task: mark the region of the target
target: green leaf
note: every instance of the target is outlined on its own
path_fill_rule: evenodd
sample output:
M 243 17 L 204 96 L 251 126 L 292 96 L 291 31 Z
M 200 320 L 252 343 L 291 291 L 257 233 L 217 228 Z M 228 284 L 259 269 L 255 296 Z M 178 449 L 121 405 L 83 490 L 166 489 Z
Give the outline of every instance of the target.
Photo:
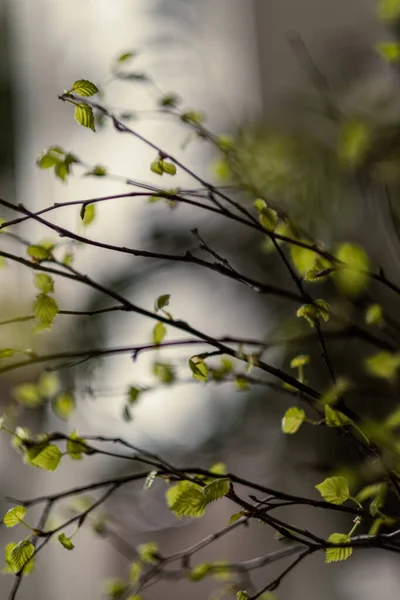
M 47 151 L 47 152 L 43 154 L 38 158 L 36 163 L 40 168 L 45 169 L 54 167 L 62 163 L 62 159 L 61 159 L 60 155 L 57 154 L 50 151 Z
M 181 114 L 180 118 L 182 122 L 196 125 L 200 125 L 205 119 L 204 115 L 202 113 L 194 111 L 188 111 Z
M 53 471 L 57 469 L 62 457 L 62 453 L 55 444 L 47 444 L 35 445 L 27 448 L 24 457 L 26 461 L 33 466 L 41 468 L 47 471 Z
M 317 308 L 313 305 L 309 304 L 305 304 L 298 308 L 296 315 L 299 318 L 303 318 L 308 322 L 311 327 L 315 327 L 316 319 L 317 321 L 318 315 Z
M 62 533 L 58 535 L 58 539 L 62 546 L 66 549 L 70 551 L 74 549 L 74 547 L 75 547 L 70 538 L 69 538 L 63 533 Z
M 91 222 L 92 223 L 96 215 L 95 204 L 83 204 L 80 212 L 80 216 L 84 226 L 88 226 Z
M 193 581 L 199 581 L 205 578 L 209 573 L 211 569 L 211 565 L 207 563 L 202 563 L 191 569 L 189 573 L 189 578 Z
M 129 568 L 129 578 L 130 582 L 134 584 L 138 582 L 143 569 L 142 563 L 138 562 L 132 562 Z
M 35 384 L 27 383 L 25 384 L 21 384 L 17 386 L 13 389 L 13 395 L 16 401 L 20 404 L 29 408 L 35 408 L 39 406 L 43 403 L 43 399 L 40 394 L 38 387 Z
M 377 326 L 383 325 L 384 321 L 383 315 L 383 311 L 382 307 L 378 304 L 371 304 L 367 309 L 365 317 L 365 320 L 368 325 L 379 325 Z
M 321 484 L 315 486 L 320 493 L 324 500 L 330 503 L 339 505 L 343 503 L 350 498 L 350 495 L 347 478 L 340 476 L 336 476 L 325 479 Z
M 161 107 L 176 108 L 180 101 L 180 97 L 173 93 L 168 93 L 161 98 L 159 103 Z
M 87 80 L 82 79 L 74 82 L 73 86 L 71 90 L 76 94 L 82 97 L 89 97 L 99 92 L 99 90 L 95 84 Z
M 16 349 L 8 348 L 2 348 L 4 349 L 0 349 L 0 359 L 9 358 L 13 356 L 17 351 Z
M 82 103 L 75 106 L 75 118 L 77 122 L 83 126 L 95 131 L 95 122 L 94 115 L 92 107 Z
M 387 485 L 382 484 L 379 489 L 375 497 L 370 504 L 370 512 L 371 516 L 375 517 L 382 516 L 381 510 L 384 506 L 386 498 L 387 492 Z
M 341 427 L 353 424 L 352 423 L 352 420 L 341 412 L 330 407 L 329 404 L 325 404 L 325 422 L 328 427 Z
M 75 401 L 73 396 L 69 393 L 62 393 L 57 396 L 53 401 L 52 408 L 54 412 L 60 419 L 64 420 L 68 420 L 75 409 Z
M 103 177 L 107 175 L 107 171 L 106 168 L 100 165 L 96 165 L 90 170 L 85 172 L 83 176 L 90 176 Z
M 316 299 L 315 302 L 318 317 L 322 318 L 324 321 L 328 321 L 330 317 L 330 311 L 331 307 L 330 307 L 329 303 L 322 299 Z
M 355 244 L 347 243 L 343 243 L 339 247 L 336 253 L 336 258 L 343 263 L 336 268 L 333 274 L 334 281 L 339 290 L 343 293 L 353 297 L 358 296 L 366 287 L 368 283 L 369 260 L 365 251 L 362 247 Z
M 390 64 L 394 64 L 400 60 L 400 44 L 392 42 L 383 42 L 376 45 L 375 48 L 382 58 Z
M 236 596 L 237 600 L 248 600 L 250 599 L 250 595 L 247 592 L 243 591 L 238 591 L 236 594 Z
M 58 375 L 54 372 L 49 372 L 51 373 L 46 373 L 42 374 L 39 380 L 38 385 L 38 389 L 41 396 L 46 398 L 50 398 L 54 396 L 60 388 L 60 383 Z
M 205 513 L 206 504 L 207 504 L 204 494 L 199 490 L 195 488 L 192 488 L 180 494 L 170 508 L 170 510 L 178 516 L 186 516 L 194 518 L 201 518 Z
M 377 9 L 378 7 L 378 15 L 381 20 L 386 21 L 392 22 L 398 20 L 400 17 L 400 0 L 378 0 Z
M 290 407 L 286 412 L 282 420 L 282 429 L 283 433 L 289 434 L 293 434 L 297 432 L 301 425 L 304 421 L 306 417 L 305 411 L 296 407 Z
M 28 254 L 33 260 L 35 262 L 39 263 L 50 259 L 51 257 L 51 253 L 49 249 L 44 247 L 45 246 L 37 245 L 30 245 L 27 250 Z
M 135 404 L 139 397 L 142 391 L 142 390 L 136 387 L 132 386 L 131 385 L 128 391 L 128 401 L 130 405 L 131 405 Z
M 389 414 L 385 421 L 385 425 L 390 428 L 396 428 L 400 427 L 400 407 L 397 407 L 393 412 Z
M 351 381 L 344 377 L 337 377 L 335 384 L 330 387 L 322 396 L 319 402 L 323 406 L 327 404 L 332 405 L 336 403 L 339 399 L 342 396 L 349 390 L 350 390 L 352 386 Z
M 361 503 L 362 503 L 371 498 L 372 498 L 376 497 L 379 492 L 381 488 L 384 484 L 380 483 L 376 483 L 378 484 L 374 484 L 368 485 L 358 492 L 356 499 L 357 500 Z
M 24 574 L 27 574 L 26 570 L 28 567 L 28 563 L 32 557 L 34 553 L 35 549 L 32 543 L 28 540 L 24 540 L 16 544 L 8 544 L 6 550 L 6 561 L 10 566 L 14 573 L 18 573 L 26 566 L 24 570 Z M 33 567 L 32 565 L 29 571 L 32 571 Z
M 170 386 L 176 380 L 174 369 L 170 364 L 162 362 L 153 362 L 153 373 L 160 382 Z
M 153 333 L 153 340 L 154 344 L 158 345 L 162 342 L 165 337 L 167 331 L 165 326 L 163 322 L 159 322 L 154 326 Z
M 213 481 L 205 486 L 203 490 L 203 493 L 206 499 L 207 504 L 218 500 L 222 498 L 228 494 L 230 490 L 231 483 L 229 478 L 221 478 Z
M 302 354 L 295 357 L 291 360 L 290 365 L 291 368 L 299 368 L 304 366 L 310 363 L 310 357 L 311 356 Z
M 46 294 L 54 292 L 54 281 L 52 277 L 48 275 L 43 273 L 39 273 L 34 276 L 34 283 L 37 289 L 43 293 Z
M 259 214 L 259 218 L 261 225 L 267 229 L 273 231 L 277 224 L 278 216 L 275 210 L 268 208 L 266 202 L 262 199 L 255 199 L 254 205 Z
M 206 382 L 208 378 L 208 368 L 203 359 L 197 356 L 193 356 L 188 362 L 190 368 L 192 372 L 194 378 L 200 381 Z
M 225 463 L 221 462 L 217 462 L 210 467 L 209 471 L 214 474 L 217 475 L 226 475 L 227 473 L 227 467 Z
M 300 275 L 304 276 L 314 267 L 316 262 L 319 257 L 314 251 L 292 244 L 290 246 L 290 254 L 293 264 Z
M 79 436 L 76 430 L 75 430 L 69 435 L 69 439 L 67 441 L 67 452 L 71 459 L 76 460 L 80 460 L 83 458 L 82 454 L 91 454 L 92 452 L 90 448 L 87 445 L 84 439 Z
M 162 168 L 163 172 L 164 172 L 172 176 L 174 176 L 176 173 L 176 166 L 172 162 L 168 162 L 168 161 L 163 160 L 161 161 L 160 161 Z
M 39 294 L 36 298 L 33 308 L 35 317 L 37 318 L 39 322 L 50 326 L 53 321 L 59 310 L 58 305 L 55 299 L 45 294 Z
M 231 524 L 235 522 L 244 516 L 247 516 L 247 514 L 245 511 L 242 511 L 232 514 L 229 520 L 229 524 Z
M 153 161 L 150 166 L 152 172 L 153 172 L 161 176 L 163 175 L 164 171 L 162 165 L 162 161 L 160 160 L 156 160 L 158 161 Z
M 118 600 L 123 597 L 123 596 L 127 590 L 128 586 L 124 580 L 117 578 L 113 578 L 106 581 L 104 586 L 105 588 L 105 592 L 108 597 L 113 600 Z
M 163 309 L 169 305 L 170 299 L 170 294 L 164 294 L 160 296 L 159 296 L 155 302 L 154 308 L 155 312 L 159 312 L 158 311 Z
M 376 377 L 386 379 L 389 381 L 395 380 L 400 364 L 400 353 L 394 354 L 389 352 L 383 351 L 370 356 L 365 362 L 366 369 L 369 374 Z
M 140 558 L 142 562 L 147 563 L 153 563 L 157 562 L 158 544 L 153 542 L 148 543 L 139 545 L 136 549 Z
M 339 159 L 341 160 L 344 165 L 354 168 L 361 165 L 370 146 L 371 140 L 371 132 L 369 124 L 362 120 L 356 119 L 350 119 L 342 123 L 339 131 L 338 150 Z
M 237 376 L 235 379 L 235 384 L 236 388 L 240 391 L 246 391 L 249 389 L 249 385 L 248 381 L 245 377 L 241 376 Z
M 187 481 L 181 481 L 175 485 L 169 487 L 166 492 L 166 499 L 168 507 L 171 508 L 171 507 L 182 493 L 186 491 L 194 489 L 198 490 L 202 493 L 202 487 L 194 483 Z
M 137 52 L 133 51 L 129 51 L 124 53 L 123 53 L 115 60 L 119 63 L 123 63 L 128 61 L 137 56 Z
M 3 518 L 4 525 L 9 528 L 11 528 L 21 523 L 26 515 L 26 510 L 23 506 L 19 505 L 14 507 L 7 511 L 7 512 Z
M 325 554 L 325 563 L 328 563 L 345 560 L 350 557 L 354 550 L 350 547 L 341 547 L 339 548 L 327 548 Z M 350 536 L 346 534 L 334 533 L 329 536 L 328 541 L 335 544 L 350 543 Z

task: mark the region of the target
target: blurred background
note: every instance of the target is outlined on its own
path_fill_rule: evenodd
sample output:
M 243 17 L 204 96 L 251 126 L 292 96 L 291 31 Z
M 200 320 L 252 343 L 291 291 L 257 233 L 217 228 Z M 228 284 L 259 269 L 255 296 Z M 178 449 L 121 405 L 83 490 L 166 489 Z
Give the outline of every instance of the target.
M 188 139 L 188 129 L 175 120 L 155 112 L 155 87 L 139 81 L 109 81 L 112 63 L 122 52 L 136 50 L 134 72 L 149 74 L 162 93 L 176 92 L 187 109 L 204 111 L 210 131 L 239 137 L 245 175 L 240 202 L 271 192 L 312 234 L 328 243 L 350 239 L 363 243 L 369 254 L 395 281 L 400 279 L 399 247 L 396 225 L 397 171 L 392 167 L 386 189 L 391 189 L 391 202 L 380 193 L 360 196 L 351 177 L 337 158 L 337 132 L 322 115 L 328 91 L 349 114 L 397 128 L 399 113 L 398 70 L 380 58 L 373 45 L 395 34 L 376 19 L 376 0 L 196 0 L 0 0 L 0 196 L 36 211 L 50 204 L 132 191 L 123 178 L 160 183 L 148 168 L 155 154 L 131 136 L 118 135 L 109 124 L 99 127 L 96 136 L 74 122 L 70 108 L 56 98 L 77 79 L 89 79 L 105 90 L 107 104 L 120 112 L 133 112 L 131 126 L 205 177 L 220 183 L 215 151 L 199 139 Z M 77 428 L 80 433 L 120 436 L 144 448 L 158 452 L 179 466 L 205 466 L 221 460 L 236 474 L 304 497 L 315 493 L 314 486 L 327 476 L 324 464 L 350 464 L 354 457 L 342 441 L 308 429 L 292 439 L 282 436 L 279 423 L 289 403 L 285 395 L 259 388 L 239 392 L 231 384 L 194 384 L 187 376 L 187 351 L 181 350 L 155 356 L 145 352 L 134 364 L 128 354 L 65 371 L 63 381 L 76 397 L 76 411 L 66 425 L 45 407 L 20 414 L 20 420 L 35 432 Z M 159 294 L 171 294 L 170 313 L 207 333 L 268 339 L 282 322 L 290 328 L 293 303 L 254 294 L 249 288 L 194 266 L 110 254 L 88 246 L 78 251 L 75 267 L 150 310 Z M 291 282 L 274 256 L 262 249 L 260 237 L 188 207 L 171 210 L 164 203 L 150 204 L 142 197 L 101 204 L 88 236 L 111 243 L 160 252 L 178 253 L 199 246 L 190 229 L 196 226 L 207 243 L 240 270 L 256 278 L 290 287 Z M 126 547 L 100 539 L 89 527 L 76 537 L 74 552 L 68 553 L 56 542 L 39 557 L 36 571 L 20 589 L 20 600 L 103 599 L 105 578 L 127 575 Z M 217 503 L 200 522 L 180 522 L 164 507 L 164 486 L 158 481 L 149 493 L 136 486 L 122 490 L 108 506 L 115 532 L 133 547 L 146 541 L 157 541 L 164 556 L 179 550 L 226 524 L 233 511 L 228 502 Z M 393 557 L 372 551 L 356 553 L 348 563 L 326 566 L 322 555 L 312 557 L 282 583 L 278 596 L 292 600 L 380 598 L 390 600 L 400 591 L 400 574 Z M 42 351 L 132 345 L 151 340 L 152 323 L 135 315 L 113 314 L 84 320 L 59 316 L 52 336 L 44 333 L 34 342 L 29 324 L 2 326 L 2 347 L 38 347 Z M 6 496 L 22 499 L 76 486 L 124 472 L 119 461 L 92 458 L 46 473 L 24 465 L 4 434 L 0 437 L 1 509 L 7 511 Z M 281 547 L 266 526 L 254 523 L 199 553 L 198 562 L 222 558 L 236 563 Z M 35 165 L 38 155 L 54 143 L 73 153 L 89 166 L 104 165 L 122 180 L 84 177 L 78 166 L 66 185 Z M 2 319 L 30 314 L 34 290 L 31 271 L 13 265 L 0 271 Z M 56 280 L 56 297 L 62 309 L 91 311 L 106 306 L 104 298 L 85 287 Z M 288 507 L 286 517 L 322 535 L 348 529 L 348 520 Z M 367 351 L 356 342 L 330 341 L 330 351 L 339 373 L 354 375 L 359 367 L 348 358 Z M 217 584 L 181 582 L 162 583 L 163 597 L 204 599 Z M 2 374 L 0 381 L 1 402 L 7 403 L 14 385 L 39 378 L 41 368 Z M 182 384 L 158 386 L 152 371 L 153 360 L 173 361 Z M 129 423 L 122 418 L 126 391 L 131 385 L 156 387 L 142 395 Z M 54 212 L 54 222 L 79 232 L 79 215 L 75 208 Z M 55 238 L 39 226 L 23 224 L 17 232 L 33 242 Z M 269 361 L 286 369 L 297 349 L 292 346 L 266 355 Z M 281 563 L 255 573 L 256 586 L 271 581 Z M 308 379 L 320 389 L 327 384 L 320 369 L 310 369 Z M 0 597 L 6 598 L 12 578 L 0 577 Z M 179 175 L 172 185 L 197 187 L 188 177 Z M 145 592 L 145 598 L 156 599 L 159 586 Z M 15 537 L 2 529 L 2 544 Z M 310 347 L 309 352 L 318 360 L 318 349 Z M 183 337 L 169 330 L 169 339 Z M 383 299 L 395 310 L 392 298 Z

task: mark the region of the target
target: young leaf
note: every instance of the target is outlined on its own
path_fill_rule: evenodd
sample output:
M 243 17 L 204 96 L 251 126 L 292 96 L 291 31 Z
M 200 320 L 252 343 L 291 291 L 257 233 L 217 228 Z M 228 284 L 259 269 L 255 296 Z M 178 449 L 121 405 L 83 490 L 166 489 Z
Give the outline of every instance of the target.
M 365 288 L 368 282 L 368 276 L 366 272 L 369 270 L 369 262 L 368 257 L 365 251 L 362 247 L 355 244 L 347 243 L 342 243 L 336 252 L 336 256 L 342 264 L 337 267 L 333 274 L 334 280 L 339 290 L 343 293 L 354 297 L 359 295 Z
M 305 411 L 296 407 L 290 407 L 286 412 L 282 420 L 282 429 L 283 433 L 289 434 L 293 434 L 297 432 L 301 425 L 304 421 L 306 417 Z
M 314 251 L 292 244 L 291 243 L 290 249 L 290 253 L 291 259 L 296 269 L 301 276 L 303 276 L 313 268 L 319 256 Z
M 305 304 L 300 307 L 296 312 L 296 316 L 300 318 L 303 318 L 308 322 L 311 327 L 315 327 L 316 319 L 317 321 L 318 315 L 317 308 L 313 305 L 309 304 Z
M 123 63 L 128 61 L 133 58 L 137 56 L 137 52 L 133 51 L 130 51 L 122 53 L 116 60 L 118 63 Z
M 174 176 L 176 173 L 176 166 L 172 162 L 161 160 L 163 161 L 160 161 L 163 171 L 164 172 L 172 176 Z
M 376 44 L 375 48 L 382 58 L 390 64 L 394 64 L 400 60 L 400 44 L 392 42 L 384 42 Z
M 383 351 L 377 353 L 366 359 L 365 363 L 367 372 L 373 376 L 385 379 L 392 381 L 396 378 L 398 369 L 400 368 L 400 353 L 394 354 L 389 352 Z
M 139 545 L 136 549 L 140 558 L 142 562 L 147 563 L 153 563 L 157 562 L 158 544 L 153 542 L 148 543 Z
M 67 452 L 71 459 L 76 460 L 80 460 L 83 458 L 82 454 L 90 454 L 91 452 L 84 439 L 79 436 L 76 430 L 75 430 L 69 435 L 69 439 L 67 441 Z
M 54 292 L 54 281 L 52 277 L 48 275 L 43 273 L 39 273 L 34 276 L 34 283 L 37 289 L 43 293 L 46 294 Z
M 344 377 L 338 377 L 334 385 L 331 386 L 322 396 L 319 402 L 323 406 L 327 404 L 332 405 L 336 403 L 342 395 L 352 388 L 352 384 L 348 379 Z
M 51 373 L 46 373 L 42 374 L 40 378 L 38 383 L 37 388 L 41 396 L 46 398 L 50 398 L 54 396 L 60 388 L 60 383 L 58 375 L 54 372 L 49 372 Z
M 378 0 L 378 6 L 377 4 L 379 18 L 383 21 L 391 22 L 395 22 L 396 20 L 400 19 L 400 0 Z
M 338 151 L 339 157 L 343 164 L 353 168 L 359 166 L 363 162 L 366 152 L 370 146 L 371 138 L 371 132 L 370 127 L 365 121 L 357 119 L 349 119 L 342 124 L 339 132 Z
M 24 457 L 26 461 L 33 466 L 41 468 L 47 471 L 52 471 L 56 470 L 62 457 L 62 453 L 56 445 L 52 444 L 43 444 L 39 445 L 35 445 L 27 448 Z
M 13 390 L 13 395 L 16 401 L 20 404 L 29 408 L 35 408 L 43 403 L 43 399 L 38 388 L 35 384 L 27 383 L 25 384 L 21 384 L 17 386 Z
M 325 562 L 328 563 L 345 560 L 350 557 L 354 550 L 350 547 L 328 548 L 326 549 L 326 553 Z M 350 536 L 346 534 L 334 533 L 329 536 L 328 541 L 335 544 L 350 543 Z
M 107 175 L 107 171 L 106 168 L 100 165 L 96 165 L 90 170 L 85 172 L 83 176 L 88 176 L 103 177 Z
M 62 546 L 66 549 L 70 551 L 74 549 L 74 547 L 75 547 L 70 538 L 69 538 L 63 533 L 62 533 L 58 535 L 58 539 Z
M 47 325 L 51 325 L 54 319 L 58 312 L 58 305 L 55 299 L 43 293 L 36 296 L 33 309 L 35 317 L 37 318 L 39 322 Z
M 140 394 L 141 394 L 142 390 L 134 386 L 130 386 L 130 387 L 128 391 L 128 401 L 130 405 L 134 404 L 138 399 Z
M 170 294 L 165 294 L 160 296 L 159 296 L 155 302 L 154 310 L 157 312 L 160 310 L 164 309 L 165 307 L 169 305 L 170 298 Z
M 90 205 L 83 204 L 80 213 L 81 218 L 84 226 L 88 226 L 91 222 L 92 223 L 95 217 L 96 212 L 95 208 L 95 204 L 88 204 Z
M 94 133 L 95 129 L 95 122 L 94 115 L 92 107 L 82 103 L 75 106 L 75 118 L 78 123 L 85 127 L 90 128 Z
M 130 582 L 134 584 L 138 582 L 139 579 L 143 569 L 143 567 L 141 563 L 137 561 L 132 563 L 131 564 L 129 568 L 129 578 Z
M 30 245 L 27 250 L 29 256 L 31 257 L 33 261 L 39 263 L 50 259 L 51 257 L 51 253 L 49 249 L 41 245 Z
M 201 518 L 205 513 L 206 504 L 207 504 L 204 494 L 199 490 L 195 488 L 192 488 L 185 491 L 178 496 L 174 503 L 170 506 L 170 510 L 178 516 L 186 516 L 194 518 Z
M 384 323 L 383 312 L 382 307 L 378 304 L 371 304 L 367 309 L 365 317 L 365 320 L 368 325 L 376 325 L 380 326 Z
M 334 409 L 329 406 L 329 404 L 325 404 L 325 422 L 328 427 L 341 427 L 352 424 L 352 420 L 341 412 Z
M 336 504 L 340 505 L 350 498 L 350 495 L 347 478 L 340 476 L 336 476 L 325 479 L 320 485 L 315 486 L 320 493 L 324 500 L 330 503 Z
M 4 525 L 9 528 L 11 528 L 21 523 L 26 515 L 26 510 L 23 506 L 19 505 L 14 507 L 7 511 L 7 512 L 3 518 Z
M 154 344 L 158 345 L 162 342 L 165 337 L 166 333 L 166 329 L 165 325 L 161 322 L 159 322 L 154 326 L 153 333 L 153 340 Z
M 60 419 L 64 420 L 68 420 L 75 408 L 75 401 L 73 396 L 69 393 L 62 393 L 57 396 L 53 401 L 52 408 L 54 412 Z
M 176 108 L 180 101 L 180 97 L 173 93 L 168 93 L 161 98 L 159 103 L 161 107 L 170 108 Z
M 162 161 L 160 160 L 156 160 L 158 161 L 153 161 L 150 166 L 152 172 L 153 172 L 161 176 L 163 175 L 164 171 L 162 165 Z
M 9 555 L 6 559 L 9 563 L 14 573 L 20 572 L 24 567 L 29 562 L 33 555 L 35 550 L 33 545 L 29 540 L 24 540 L 13 546 L 11 551 Z
M 248 515 L 247 514 L 245 511 L 242 511 L 232 514 L 229 520 L 229 524 L 231 524 L 235 522 L 244 516 Z
M 82 97 L 89 97 L 99 92 L 99 90 L 95 84 L 87 80 L 82 79 L 75 81 L 71 90 L 76 94 Z
M 175 375 L 174 368 L 170 364 L 162 362 L 158 362 L 153 363 L 153 372 L 159 381 L 167 385 L 171 385 L 175 380 Z
M 302 354 L 295 357 L 291 360 L 290 365 L 291 368 L 299 368 L 304 366 L 310 363 L 310 357 L 311 356 Z
M 207 504 L 215 501 L 225 496 L 229 493 L 230 489 L 230 483 L 231 483 L 229 478 L 221 478 L 213 481 L 207 485 L 203 488 L 203 493 L 206 499 Z
M 182 481 L 168 488 L 166 492 L 166 499 L 168 507 L 171 508 L 176 501 L 183 492 L 194 489 L 199 490 L 202 494 L 202 487 L 194 483 L 187 481 Z
M 15 349 L 9 348 L 2 348 L 4 349 L 0 349 L 0 359 L 9 358 L 11 358 L 17 352 L 19 352 Z
M 199 581 L 203 579 L 203 578 L 207 576 L 211 569 L 210 565 L 206 563 L 202 563 L 191 569 L 189 573 L 189 578 L 193 581 Z
M 193 356 L 189 361 L 189 366 L 192 372 L 194 378 L 200 381 L 206 382 L 208 378 L 208 369 L 206 364 L 201 358 L 197 356 Z
M 239 600 L 248 600 L 250 599 L 250 595 L 247 592 L 243 591 L 238 591 L 236 594 L 236 599 Z

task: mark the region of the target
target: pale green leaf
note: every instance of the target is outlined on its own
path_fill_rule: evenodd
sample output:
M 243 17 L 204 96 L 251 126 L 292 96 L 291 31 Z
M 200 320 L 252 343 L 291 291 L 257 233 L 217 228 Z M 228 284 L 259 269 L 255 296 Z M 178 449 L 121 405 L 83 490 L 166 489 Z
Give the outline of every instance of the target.
M 383 311 L 382 307 L 378 304 L 371 304 L 367 309 L 366 313 L 365 318 L 366 323 L 370 325 L 380 325 L 384 324 Z
M 208 378 L 208 368 L 203 359 L 197 356 L 193 356 L 189 361 L 189 366 L 192 372 L 194 378 L 200 381 L 206 382 Z
M 19 505 L 14 507 L 7 511 L 7 512 L 3 518 L 4 525 L 9 528 L 11 528 L 21 523 L 26 515 L 26 510 L 23 506 Z
M 76 94 L 82 97 L 89 97 L 99 92 L 99 90 L 95 84 L 87 80 L 82 79 L 74 82 L 73 86 L 71 90 Z
M 321 484 L 315 486 L 320 493 L 324 500 L 330 503 L 339 505 L 343 503 L 350 498 L 350 493 L 347 478 L 340 476 L 336 476 L 325 479 Z
M 14 573 L 20 572 L 32 557 L 35 550 L 33 545 L 29 540 L 24 540 L 13 546 L 11 551 L 8 557 L 8 561 Z
M 157 562 L 158 548 L 158 544 L 153 542 L 148 543 L 139 545 L 136 549 L 140 558 L 142 562 L 147 563 L 153 563 Z
M 53 321 L 59 310 L 58 305 L 55 299 L 45 294 L 40 294 L 36 297 L 33 308 L 35 317 L 37 318 L 39 322 L 50 326 Z
M 304 366 L 310 363 L 310 357 L 311 356 L 302 354 L 295 357 L 291 360 L 290 365 L 291 368 L 299 368 Z
M 301 425 L 304 421 L 306 417 L 305 410 L 295 407 L 290 407 L 286 412 L 282 420 L 282 429 L 283 433 L 289 434 L 293 434 L 297 432 Z
M 155 304 L 154 308 L 156 312 L 163 309 L 167 306 L 169 305 L 170 299 L 170 294 L 164 294 L 160 296 L 159 296 L 155 302 Z
M 164 324 L 165 323 L 159 322 L 154 326 L 153 333 L 153 340 L 154 344 L 158 345 L 162 342 L 165 337 L 166 333 L 166 328 Z
M 54 291 L 54 281 L 52 277 L 44 273 L 39 273 L 34 275 L 34 283 L 37 289 L 44 294 L 50 293 Z
M 75 118 L 77 122 L 83 126 L 95 131 L 95 122 L 94 115 L 92 107 L 82 103 L 75 106 Z
M 30 245 L 27 250 L 29 256 L 31 257 L 33 261 L 38 263 L 42 262 L 51 258 L 51 254 L 50 250 L 41 245 Z
M 327 548 L 325 552 L 325 562 L 328 563 L 345 560 L 350 557 L 354 550 L 350 547 Z M 350 536 L 346 534 L 334 533 L 328 537 L 328 542 L 335 544 L 350 543 Z
M 87 226 L 92 223 L 96 215 L 96 213 L 95 204 L 83 204 L 80 212 L 80 216 L 83 223 L 83 225 Z
M 208 484 L 204 487 L 203 492 L 207 504 L 215 501 L 222 498 L 228 494 L 230 490 L 230 483 L 231 483 L 229 478 L 221 478 L 215 480 Z
M 389 381 L 393 381 L 397 377 L 397 372 L 400 366 L 400 353 L 394 354 L 386 351 L 382 351 L 370 356 L 365 362 L 366 369 L 369 374 L 376 377 L 386 379 Z
M 58 535 L 58 539 L 61 545 L 66 549 L 70 551 L 74 549 L 74 547 L 75 547 L 70 538 L 69 538 L 63 533 L 62 533 Z
M 20 404 L 29 408 L 35 408 L 39 406 L 43 403 L 43 398 L 42 398 L 38 387 L 34 384 L 30 383 L 22 384 L 16 386 L 13 390 L 13 395 L 16 401 Z
M 341 292 L 350 296 L 358 296 L 366 287 L 368 283 L 369 260 L 365 251 L 362 247 L 355 244 L 348 243 L 344 243 L 339 246 L 336 253 L 336 257 L 341 263 L 335 270 L 333 274 L 335 283 Z
M 35 445 L 27 448 L 24 457 L 26 461 L 33 466 L 41 468 L 47 471 L 54 471 L 58 466 L 62 457 L 62 453 L 56 445 L 52 444 L 45 444 L 41 445 Z
M 61 393 L 54 399 L 52 404 L 52 408 L 54 412 L 59 418 L 67 421 L 75 410 L 75 401 L 73 395 L 70 393 Z
M 325 404 L 325 422 L 328 427 L 341 427 L 353 424 L 352 423 L 352 420 L 341 412 L 332 408 L 329 404 Z

